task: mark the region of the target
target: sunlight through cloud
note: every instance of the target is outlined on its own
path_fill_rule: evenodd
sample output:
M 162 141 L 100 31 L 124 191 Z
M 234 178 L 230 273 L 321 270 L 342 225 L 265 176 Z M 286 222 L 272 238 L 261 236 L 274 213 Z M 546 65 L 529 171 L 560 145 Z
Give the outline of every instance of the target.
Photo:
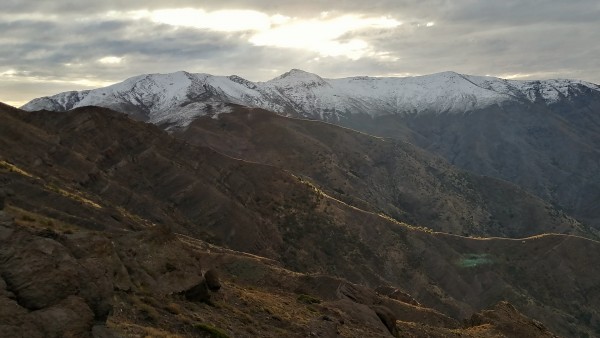
M 317 52 L 324 56 L 346 56 L 352 59 L 358 59 L 366 55 L 374 55 L 372 48 L 366 41 L 361 39 L 339 40 L 344 35 L 351 32 L 367 29 L 393 28 L 399 26 L 401 22 L 386 17 L 374 18 L 364 18 L 352 15 L 344 16 L 330 19 L 326 16 L 320 19 L 306 20 L 295 20 L 287 24 L 257 33 L 250 40 L 254 45 L 303 49 Z
M 150 10 L 127 12 L 128 17 L 138 19 L 148 19 L 154 22 L 179 27 L 189 27 L 224 32 L 251 32 L 248 41 L 253 45 L 307 50 L 318 53 L 322 56 L 344 56 L 354 60 L 367 56 L 377 57 L 381 52 L 374 51 L 371 45 L 363 39 L 357 38 L 344 39 L 344 34 L 371 29 L 390 29 L 401 25 L 401 22 L 389 17 L 366 17 L 355 15 L 332 16 L 329 12 L 324 12 L 315 19 L 306 19 L 294 18 L 279 14 L 271 16 L 261 12 L 252 10 L 224 10 L 209 12 L 201 9 L 189 8 Z M 112 11 L 111 16 L 120 15 Z
M 226 32 L 262 30 L 269 29 L 272 24 L 280 24 L 285 22 L 289 19 L 282 15 L 269 16 L 261 12 L 250 10 L 224 10 L 208 12 L 201 9 L 187 8 L 181 8 L 179 9 L 167 9 L 151 11 L 145 11 L 134 13 L 137 15 L 150 18 L 154 22 L 176 26 L 191 27 Z
M 105 56 L 97 61 L 103 64 L 117 64 L 121 63 L 123 59 L 122 57 L 110 56 Z

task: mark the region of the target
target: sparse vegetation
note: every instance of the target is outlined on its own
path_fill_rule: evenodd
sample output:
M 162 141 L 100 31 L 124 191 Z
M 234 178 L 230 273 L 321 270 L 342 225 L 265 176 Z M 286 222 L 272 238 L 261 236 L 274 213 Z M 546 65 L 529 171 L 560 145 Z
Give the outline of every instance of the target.
M 73 233 L 77 231 L 77 227 L 71 224 L 66 223 L 62 221 L 52 218 L 33 212 L 24 210 L 20 208 L 13 206 L 7 206 L 6 210 L 16 217 L 16 223 L 22 226 L 35 229 L 50 229 L 62 232 L 66 234 Z
M 308 295 L 304 294 L 300 294 L 297 298 L 298 301 L 305 304 L 320 304 L 321 302 L 321 300 L 315 297 Z
M 3 160 L 0 160 L 0 168 L 8 171 L 17 173 L 24 176 L 31 178 L 35 178 L 35 176 L 24 170 L 13 164 Z
M 140 314 L 145 318 L 143 319 L 153 322 L 157 322 L 160 318 L 160 316 L 158 312 L 153 306 L 143 303 L 138 303 L 138 310 Z
M 95 208 L 97 209 L 101 209 L 102 207 L 97 203 L 89 199 L 82 196 L 81 193 L 75 192 L 70 192 L 57 186 L 51 183 L 46 185 L 46 188 L 49 190 L 59 194 L 65 197 L 75 200 L 79 202 Z
M 208 333 L 209 334 L 211 338 L 229 338 L 229 337 L 226 333 L 219 329 L 209 324 L 201 323 L 197 323 L 193 325 L 194 328 L 202 332 Z

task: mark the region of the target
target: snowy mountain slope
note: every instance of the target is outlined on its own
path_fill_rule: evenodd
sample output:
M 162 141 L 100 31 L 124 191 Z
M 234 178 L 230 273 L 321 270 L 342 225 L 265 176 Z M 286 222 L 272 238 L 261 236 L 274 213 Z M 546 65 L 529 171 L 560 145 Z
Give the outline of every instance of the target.
M 197 116 L 208 115 L 214 116 L 219 113 L 228 111 L 228 104 L 236 104 L 267 109 L 283 114 L 328 120 L 338 120 L 350 115 L 363 113 L 373 116 L 398 114 L 441 113 L 462 113 L 508 102 L 540 103 L 550 105 L 559 103 L 584 93 L 595 92 L 600 95 L 600 87 L 594 84 L 573 80 L 517 81 L 488 77 L 462 75 L 452 72 L 446 72 L 423 76 L 400 78 L 356 77 L 337 79 L 324 79 L 315 74 L 295 69 L 267 82 L 252 82 L 237 76 L 218 76 L 180 72 L 168 74 L 153 74 L 137 76 L 107 87 L 87 91 L 62 93 L 52 96 L 35 99 L 21 107 L 29 111 L 45 109 L 55 111 L 62 111 L 83 106 L 93 105 L 105 107 L 128 113 L 139 119 L 158 124 L 186 125 Z

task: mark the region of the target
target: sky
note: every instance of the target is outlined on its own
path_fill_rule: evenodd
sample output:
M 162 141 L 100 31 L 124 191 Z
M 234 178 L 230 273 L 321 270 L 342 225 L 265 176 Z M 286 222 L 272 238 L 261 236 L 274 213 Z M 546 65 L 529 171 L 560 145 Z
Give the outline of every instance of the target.
M 476 75 L 488 75 L 511 79 L 571 78 L 600 83 L 600 0 L 345 0 L 336 1 L 312 0 L 293 1 L 279 0 L 228 0 L 208 1 L 186 0 L 94 0 L 2 0 L 0 17 L 0 102 L 19 106 L 34 98 L 71 90 L 81 90 L 105 86 L 139 74 L 184 71 L 217 75 L 237 75 L 252 81 L 266 81 L 294 68 L 316 73 L 325 78 L 356 76 L 415 76 L 447 71 Z

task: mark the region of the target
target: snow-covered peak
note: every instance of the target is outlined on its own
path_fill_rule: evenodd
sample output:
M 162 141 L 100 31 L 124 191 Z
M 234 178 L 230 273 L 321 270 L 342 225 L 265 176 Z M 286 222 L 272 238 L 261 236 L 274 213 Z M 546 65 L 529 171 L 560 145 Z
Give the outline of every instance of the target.
M 600 86 L 584 81 L 563 79 L 537 80 L 530 81 L 508 80 L 485 76 L 465 76 L 469 80 L 483 88 L 512 96 L 518 98 L 526 99 L 532 102 L 542 102 L 548 104 L 554 104 L 560 102 L 561 99 L 565 99 L 569 97 L 577 96 L 582 93 L 589 90 L 600 91 Z
M 230 110 L 229 105 L 236 104 L 267 109 L 282 114 L 334 120 L 353 114 L 365 114 L 376 116 L 393 114 L 450 113 L 463 113 L 510 101 L 551 105 L 569 101 L 581 95 L 595 95 L 600 98 L 600 87 L 594 84 L 572 80 L 518 81 L 482 76 L 465 75 L 454 72 L 445 72 L 422 76 L 408 77 L 353 77 L 337 79 L 326 79 L 314 74 L 297 69 L 293 69 L 267 82 L 253 82 L 235 75 L 227 76 L 215 76 L 208 74 L 183 72 L 140 75 L 110 86 L 89 91 L 67 92 L 33 100 L 21 108 L 28 110 L 46 110 L 62 111 L 88 105 L 96 105 L 128 113 L 135 117 L 153 123 L 183 127 L 196 117 L 206 115 L 214 116 Z
M 298 69 L 293 69 L 273 79 L 266 82 L 265 84 L 270 85 L 276 87 L 288 87 L 286 88 L 297 86 L 311 87 L 320 86 L 326 85 L 327 83 L 324 79 L 319 76 L 315 74 L 311 73 Z

